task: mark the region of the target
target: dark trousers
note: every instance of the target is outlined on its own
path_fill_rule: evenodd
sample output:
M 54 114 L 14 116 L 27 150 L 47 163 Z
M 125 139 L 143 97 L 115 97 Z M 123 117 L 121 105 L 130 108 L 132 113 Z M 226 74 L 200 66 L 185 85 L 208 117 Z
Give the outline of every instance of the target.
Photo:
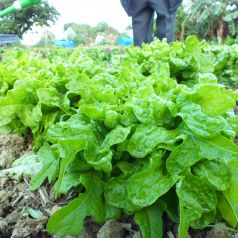
M 155 12 L 157 16 L 156 22 L 157 36 L 161 41 L 163 38 L 167 38 L 168 43 L 174 41 L 175 22 L 176 18 L 176 12 L 171 14 L 169 11 L 168 0 L 131 0 L 132 14 L 132 24 L 134 41 L 134 45 L 139 46 L 144 42 L 149 43 L 154 39 L 153 34 L 154 16 Z

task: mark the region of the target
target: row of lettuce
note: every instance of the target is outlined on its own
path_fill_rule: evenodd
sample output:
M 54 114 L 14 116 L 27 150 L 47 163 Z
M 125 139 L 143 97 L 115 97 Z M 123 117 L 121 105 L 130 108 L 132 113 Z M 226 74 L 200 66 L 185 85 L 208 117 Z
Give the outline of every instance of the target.
M 179 238 L 186 238 L 189 227 L 202 229 L 210 224 L 225 220 L 232 228 L 238 225 L 238 190 L 238 147 L 234 142 L 238 132 L 238 119 L 233 110 L 238 99 L 238 93 L 217 82 L 217 78 L 234 87 L 237 83 L 237 45 L 217 47 L 198 42 L 192 35 L 184 43 L 178 42 L 169 45 L 165 42 L 156 41 L 142 48 L 130 47 L 123 54 L 119 49 L 112 53 L 96 49 L 90 50 L 81 49 L 69 50 L 64 49 L 31 51 L 19 49 L 5 51 L 0 62 L 0 133 L 14 132 L 24 134 L 30 131 L 33 135 L 33 147 L 43 168 L 31 179 L 31 189 L 35 190 L 48 180 L 54 187 L 55 194 L 59 196 L 73 190 L 79 196 L 51 216 L 47 226 L 49 232 L 61 236 L 69 234 L 76 235 L 82 231 L 85 218 L 92 215 L 100 224 L 111 218 L 118 219 L 126 215 L 133 215 L 135 222 L 139 225 L 144 238 L 163 238 L 163 214 L 167 213 L 172 221 L 179 223 Z
M 238 44 L 234 44 L 230 46 L 227 45 L 215 46 L 210 47 L 210 49 L 213 53 L 215 58 L 215 68 L 214 73 L 218 78 L 218 82 L 225 85 L 227 87 L 235 89 L 238 89 Z

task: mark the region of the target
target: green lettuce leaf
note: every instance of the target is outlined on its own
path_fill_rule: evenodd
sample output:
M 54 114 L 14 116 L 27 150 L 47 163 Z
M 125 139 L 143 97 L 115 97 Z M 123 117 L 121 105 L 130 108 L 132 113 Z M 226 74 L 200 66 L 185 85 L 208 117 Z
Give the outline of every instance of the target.
M 180 208 L 180 217 L 179 234 L 179 238 L 187 237 L 189 227 L 192 221 L 199 219 L 203 213 L 206 213 L 212 211 L 216 208 L 217 202 L 217 196 L 215 190 L 211 188 L 211 186 L 202 179 L 189 174 L 185 176 L 187 177 L 183 177 L 177 185 L 177 194 L 179 198 Z
M 131 201 L 136 205 L 140 207 L 144 207 L 148 206 L 152 204 L 160 197 L 168 191 L 178 180 L 179 176 L 175 175 L 171 176 L 167 172 L 163 172 L 163 168 L 161 163 L 164 163 L 161 161 L 162 153 L 160 152 L 151 157 L 150 167 L 139 172 L 134 174 L 130 179 L 128 186 L 128 194 Z
M 143 238 L 163 238 L 163 221 L 162 216 L 165 210 L 165 203 L 164 205 L 162 201 L 159 201 L 154 204 L 148 207 L 143 208 L 143 209 L 136 212 L 134 218 L 137 225 L 139 225 Z
M 151 153 L 154 149 L 159 148 L 166 148 L 174 145 L 176 141 L 176 137 L 177 135 L 176 131 L 169 131 L 162 127 L 158 127 L 151 125 L 139 125 L 136 129 L 136 130 L 130 139 L 128 143 L 128 147 L 127 149 L 128 151 L 133 157 L 138 158 L 142 158 Z
M 238 148 L 232 141 L 225 137 L 220 135 L 218 135 L 210 139 L 202 139 L 195 137 L 187 137 L 183 142 L 183 143 L 176 147 L 172 152 L 167 160 L 166 164 L 169 174 L 178 174 L 188 169 L 200 160 L 205 158 L 209 160 L 217 160 L 224 163 L 228 163 L 229 161 L 236 160 L 238 155 Z
M 197 92 L 199 99 L 198 98 L 198 103 L 201 107 L 203 113 L 213 116 L 214 115 L 221 115 L 230 110 L 234 108 L 235 104 L 235 100 L 238 99 L 238 96 L 235 96 L 235 93 L 232 92 L 227 90 L 223 87 L 220 87 L 216 85 L 202 85 L 204 86 L 200 86 Z
M 39 151 L 38 150 L 37 159 L 42 163 L 42 167 L 41 169 L 31 180 L 30 185 L 30 189 L 33 190 L 34 190 L 40 187 L 47 177 L 49 182 L 53 182 L 56 177 L 59 169 L 58 168 L 59 164 L 58 157 L 49 145 L 48 146 L 47 144 L 42 147 L 41 147 Z
M 237 159 L 228 163 L 232 175 L 231 184 L 228 189 L 218 194 L 218 206 L 220 213 L 221 211 L 222 216 L 231 226 L 235 228 L 237 226 L 238 222 L 238 202 L 237 204 L 238 198 L 237 186 L 238 184 L 238 163 Z
M 196 175 L 210 183 L 211 185 L 215 187 L 216 190 L 221 191 L 226 190 L 230 186 L 231 180 L 231 174 L 229 169 L 227 165 L 222 162 L 214 160 L 208 161 L 210 160 L 202 160 L 202 161 L 195 165 L 194 169 L 193 170 Z
M 47 225 L 47 230 L 51 233 L 53 233 L 59 236 L 69 235 L 75 235 L 79 234 L 83 227 L 84 220 L 87 216 L 91 216 L 95 217 L 98 222 L 104 222 L 104 206 L 102 198 L 103 193 L 104 189 L 104 184 L 101 179 L 100 176 L 95 173 L 90 173 L 88 174 L 81 175 L 81 181 L 85 188 L 86 192 L 82 194 L 77 198 L 68 204 L 52 215 Z

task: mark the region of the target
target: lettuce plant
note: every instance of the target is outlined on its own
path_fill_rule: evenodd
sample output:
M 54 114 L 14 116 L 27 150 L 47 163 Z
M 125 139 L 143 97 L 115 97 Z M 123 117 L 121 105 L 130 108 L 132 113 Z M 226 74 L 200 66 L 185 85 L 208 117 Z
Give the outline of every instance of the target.
M 85 52 L 77 50 L 66 56 L 56 53 L 52 59 L 37 60 L 34 72 L 28 64 L 24 73 L 24 63 L 18 71 L 19 75 L 26 74 L 26 79 L 18 79 L 4 92 L 0 102 L 0 125 L 3 131 L 7 128 L 14 130 L 30 128 L 34 136 L 34 145 L 38 153 L 38 159 L 42 164 L 42 170 L 31 179 L 31 189 L 35 190 L 47 180 L 53 184 L 55 193 L 59 196 L 73 189 L 78 195 L 75 199 L 51 216 L 47 226 L 49 232 L 59 236 L 80 234 L 85 218 L 92 215 L 100 224 L 111 218 L 119 219 L 124 215 L 134 215 L 135 222 L 139 225 L 144 238 L 154 238 L 163 237 L 163 214 L 167 213 L 172 220 L 179 223 L 179 238 L 186 238 L 189 227 L 200 228 L 223 219 L 232 227 L 236 227 L 238 222 L 238 195 L 237 191 L 238 155 L 238 146 L 233 142 L 238 133 L 238 120 L 233 111 L 238 94 L 217 83 L 217 79 L 214 73 L 214 56 L 208 53 L 204 53 L 200 44 L 195 37 L 191 36 L 183 43 L 176 42 L 169 45 L 165 42 L 156 41 L 141 48 L 129 47 L 124 54 L 111 57 L 111 62 L 107 63 L 102 59 L 96 59 Z

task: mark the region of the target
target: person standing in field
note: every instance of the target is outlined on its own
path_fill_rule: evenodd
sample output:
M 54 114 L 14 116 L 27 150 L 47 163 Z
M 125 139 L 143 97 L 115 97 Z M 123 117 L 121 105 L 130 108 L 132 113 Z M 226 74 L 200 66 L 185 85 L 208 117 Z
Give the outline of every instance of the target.
M 143 42 L 149 43 L 154 39 L 153 34 L 154 16 L 156 12 L 156 16 L 157 14 L 156 23 L 157 36 L 161 41 L 163 38 L 167 38 L 167 42 L 169 43 L 174 41 L 174 37 L 176 16 L 176 11 L 179 6 L 182 2 L 182 0 L 120 0 L 123 7 L 128 15 L 132 17 L 132 24 L 134 43 L 135 46 L 141 46 Z

